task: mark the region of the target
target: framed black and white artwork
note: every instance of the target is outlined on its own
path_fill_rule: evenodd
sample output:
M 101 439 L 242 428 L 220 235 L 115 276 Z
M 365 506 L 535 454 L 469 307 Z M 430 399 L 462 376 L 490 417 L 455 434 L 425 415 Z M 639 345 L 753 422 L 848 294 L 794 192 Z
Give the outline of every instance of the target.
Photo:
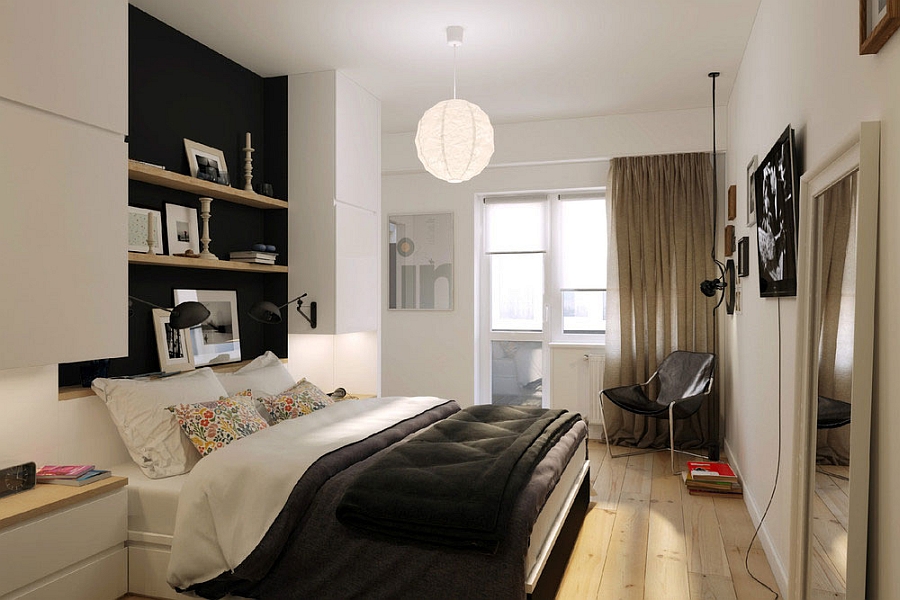
M 746 202 L 746 210 L 747 226 L 753 226 L 756 222 L 756 197 L 755 174 L 758 164 L 758 158 L 755 154 L 747 166 L 746 173 L 746 183 L 747 187 Z
M 189 250 L 195 254 L 199 255 L 200 247 L 197 209 L 174 204 L 166 203 L 165 207 L 168 250 L 169 255 L 183 254 Z
M 187 335 L 187 330 L 173 329 L 169 323 L 171 312 L 158 308 L 152 308 L 152 315 L 156 337 L 157 347 L 161 371 L 168 373 L 194 369 L 193 357 Z
M 210 316 L 201 324 L 187 330 L 195 366 L 241 361 L 241 354 L 236 290 L 214 290 L 174 289 L 174 305 L 189 301 L 201 302 L 210 312 Z

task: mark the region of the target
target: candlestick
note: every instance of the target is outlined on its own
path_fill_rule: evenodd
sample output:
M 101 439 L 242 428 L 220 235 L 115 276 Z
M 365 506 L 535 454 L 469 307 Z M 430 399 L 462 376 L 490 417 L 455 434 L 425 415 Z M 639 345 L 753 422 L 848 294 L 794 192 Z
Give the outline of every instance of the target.
M 209 251 L 209 244 L 211 240 L 209 236 L 210 205 L 212 201 L 212 198 L 206 197 L 199 198 L 201 206 L 202 232 L 201 240 L 202 246 L 202 250 L 199 256 L 202 259 L 218 260 L 218 257 Z
M 155 247 L 156 242 L 155 235 L 155 220 L 152 212 L 148 212 L 147 215 L 148 220 L 147 225 L 147 241 L 148 249 L 147 253 L 154 255 L 158 253 Z
M 243 149 L 245 154 L 244 163 L 244 175 L 245 183 L 244 190 L 249 191 L 253 191 L 252 184 L 252 157 L 251 155 L 254 150 L 251 146 L 251 136 L 250 132 L 246 132 L 246 145 Z

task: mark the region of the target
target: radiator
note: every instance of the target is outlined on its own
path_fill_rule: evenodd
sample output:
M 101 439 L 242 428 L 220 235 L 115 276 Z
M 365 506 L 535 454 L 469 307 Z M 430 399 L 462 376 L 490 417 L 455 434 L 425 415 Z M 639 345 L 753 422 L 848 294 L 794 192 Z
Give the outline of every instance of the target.
M 602 386 L 605 361 L 605 355 L 599 354 L 584 354 L 582 367 L 579 371 L 579 402 L 581 410 L 581 414 L 586 415 L 589 423 L 600 424 L 600 414 L 598 396 Z

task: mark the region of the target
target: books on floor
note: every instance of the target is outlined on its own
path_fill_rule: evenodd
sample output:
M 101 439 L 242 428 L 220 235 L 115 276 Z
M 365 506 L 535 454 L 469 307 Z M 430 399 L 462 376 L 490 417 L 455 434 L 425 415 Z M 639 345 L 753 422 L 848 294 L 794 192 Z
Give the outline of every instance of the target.
M 690 495 L 719 495 L 742 496 L 742 487 L 736 475 L 727 463 L 719 462 L 704 462 L 688 461 L 687 470 L 683 472 L 683 478 Z
M 76 479 L 65 478 L 41 480 L 40 483 L 74 486 L 82 486 L 102 480 L 111 476 L 111 472 L 108 470 L 100 470 L 92 469 Z
M 230 252 L 229 259 L 233 261 L 260 264 L 274 264 L 278 254 L 274 253 L 255 251 L 238 251 L 236 252 Z

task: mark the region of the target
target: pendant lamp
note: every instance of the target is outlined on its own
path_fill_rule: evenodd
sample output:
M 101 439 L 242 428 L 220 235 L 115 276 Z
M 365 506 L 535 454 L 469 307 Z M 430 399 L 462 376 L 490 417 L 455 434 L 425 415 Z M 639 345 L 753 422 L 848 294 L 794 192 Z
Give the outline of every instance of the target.
M 447 30 L 447 41 L 454 49 L 453 99 L 441 101 L 426 111 L 419 121 L 415 141 L 419 159 L 427 171 L 438 178 L 451 183 L 467 181 L 481 172 L 489 162 L 494 150 L 493 131 L 489 117 L 479 106 L 456 97 L 456 49 L 462 44 L 463 30 L 462 26 L 449 26 Z

